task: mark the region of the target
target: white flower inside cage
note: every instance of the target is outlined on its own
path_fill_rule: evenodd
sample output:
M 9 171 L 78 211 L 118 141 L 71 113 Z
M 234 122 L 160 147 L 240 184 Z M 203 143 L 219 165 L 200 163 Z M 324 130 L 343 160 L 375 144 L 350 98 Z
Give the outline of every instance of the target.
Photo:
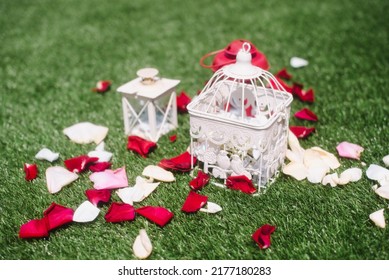
M 205 173 L 212 169 L 212 174 L 216 177 L 225 179 L 229 175 L 245 175 L 250 178 L 257 180 L 259 186 L 263 186 L 272 178 L 283 163 L 286 151 L 289 118 L 292 96 L 286 92 L 272 74 L 251 64 L 250 44 L 244 44 L 242 50 L 238 53 L 236 63 L 224 67 L 215 72 L 202 91 L 188 106 L 190 117 L 191 148 L 192 156 L 196 156 L 203 165 Z M 216 159 L 225 158 L 222 162 Z

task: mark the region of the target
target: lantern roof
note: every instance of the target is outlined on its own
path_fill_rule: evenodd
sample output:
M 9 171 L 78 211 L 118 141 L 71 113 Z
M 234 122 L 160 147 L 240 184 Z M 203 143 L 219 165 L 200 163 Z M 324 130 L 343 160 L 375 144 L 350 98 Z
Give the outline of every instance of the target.
M 172 91 L 180 82 L 180 80 L 161 78 L 157 76 L 159 72 L 156 68 L 144 68 L 137 71 L 138 77 L 133 80 L 122 85 L 116 90 L 123 95 L 135 97 L 139 97 L 145 99 L 150 99 L 154 100 Z

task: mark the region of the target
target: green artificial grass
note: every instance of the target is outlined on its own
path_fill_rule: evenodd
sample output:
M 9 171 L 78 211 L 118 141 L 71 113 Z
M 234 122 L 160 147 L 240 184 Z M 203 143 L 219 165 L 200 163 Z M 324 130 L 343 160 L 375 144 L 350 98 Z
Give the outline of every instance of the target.
M 370 189 L 373 184 L 364 174 L 371 163 L 383 165 L 381 158 L 389 152 L 388 105 L 389 75 L 388 30 L 387 19 L 388 1 L 380 0 L 244 1 L 152 1 L 2 0 L 0 4 L 2 15 L 0 19 L 0 78 L 1 130 L 0 147 L 0 259 L 76 259 L 134 259 L 132 244 L 140 228 L 146 228 L 154 247 L 151 259 L 374 259 L 389 259 L 389 232 L 374 225 L 368 218 L 369 214 L 389 204 Z M 365 148 L 360 161 L 341 159 L 341 171 L 349 167 L 361 167 L 364 172 L 363 178 L 358 182 L 334 188 L 296 180 L 281 174 L 262 196 L 251 196 L 235 191 L 222 189 L 210 184 L 200 192 L 223 207 L 223 211 L 214 215 L 199 213 L 189 215 L 179 211 L 188 192 L 189 174 L 176 174 L 176 183 L 164 183 L 148 198 L 136 206 L 159 205 L 172 210 L 175 215 L 170 224 L 161 228 L 141 217 L 132 222 L 116 224 L 105 223 L 104 217 L 109 205 L 102 206 L 100 215 L 95 221 L 87 224 L 73 223 L 53 231 L 48 239 L 24 240 L 17 238 L 20 226 L 31 219 L 41 218 L 44 210 L 53 202 L 74 208 L 86 200 L 84 191 L 92 187 L 88 173 L 81 174 L 80 178 L 54 195 L 48 193 L 45 180 L 45 168 L 54 165 L 64 165 L 62 160 L 90 152 L 96 145 L 79 145 L 72 142 L 61 132 L 64 128 L 84 120 L 109 127 L 105 148 L 113 153 L 113 169 L 125 166 L 130 184 L 134 184 L 144 167 L 184 152 L 189 143 L 189 114 L 179 115 L 178 141 L 172 145 L 166 136 L 159 140 L 157 149 L 145 159 L 126 150 L 126 139 L 123 130 L 120 96 L 114 91 L 118 86 L 134 78 L 138 69 L 149 66 L 159 68 L 161 76 L 182 80 L 178 88 L 194 97 L 213 72 L 200 67 L 199 60 L 205 53 L 225 47 L 231 41 L 239 38 L 251 40 L 268 58 L 273 73 L 284 67 L 292 74 L 294 80 L 314 89 L 316 96 L 314 104 L 305 104 L 295 99 L 292 104 L 292 113 L 306 106 L 319 116 L 317 125 L 291 118 L 290 124 L 316 126 L 316 133 L 300 143 L 304 148 L 319 146 L 333 153 L 337 144 L 342 141 L 357 143 Z M 252 241 L 251 234 L 264 223 L 276 225 L 270 249 L 262 250 Z M 39 161 L 33 157 L 43 146 L 60 153 L 60 159 L 54 163 Z M 39 177 L 30 183 L 24 180 L 23 163 L 38 163 Z M 112 90 L 104 94 L 93 93 L 90 89 L 101 79 L 113 80 Z M 291 56 L 301 56 L 311 63 L 303 69 L 293 69 L 288 65 Z M 111 201 L 121 201 L 114 192 Z

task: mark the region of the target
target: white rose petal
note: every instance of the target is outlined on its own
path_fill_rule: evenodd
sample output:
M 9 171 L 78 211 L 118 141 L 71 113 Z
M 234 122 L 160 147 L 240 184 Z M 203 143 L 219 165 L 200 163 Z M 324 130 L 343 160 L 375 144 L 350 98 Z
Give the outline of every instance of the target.
M 389 155 L 387 155 L 383 157 L 383 161 L 385 165 L 385 166 L 389 167 Z
M 98 162 L 109 162 L 111 159 L 113 155 L 112 153 L 105 151 L 99 151 L 95 150 L 88 153 L 88 156 L 91 157 L 96 157 L 98 158 Z
M 302 58 L 298 57 L 292 57 L 290 60 L 290 65 L 294 68 L 299 68 L 304 67 L 308 65 L 308 61 Z
M 389 199 L 389 185 L 385 186 L 383 186 L 376 189 L 375 188 L 375 193 L 380 196 L 386 199 Z
M 381 228 L 385 228 L 386 224 L 384 216 L 384 209 L 381 209 L 377 211 L 370 214 L 369 216 L 370 220 L 372 220 L 376 226 L 380 227 Z
M 323 177 L 322 182 L 323 186 L 324 185 L 330 184 L 331 187 L 336 187 L 339 182 L 338 174 L 336 173 L 331 173 L 333 174 L 329 174 Z
M 366 171 L 366 174 L 369 179 L 377 181 L 386 180 L 384 179 L 389 178 L 389 170 L 385 168 L 375 164 L 371 164 Z
M 76 180 L 79 176 L 63 167 L 59 166 L 54 166 L 52 167 L 48 167 L 46 170 L 46 181 L 49 192 L 53 194 L 58 192 L 65 186 L 71 183 Z
M 73 217 L 73 221 L 76 222 L 83 223 L 90 222 L 96 219 L 100 212 L 100 209 L 98 208 L 89 201 L 87 200 L 82 203 L 75 211 Z
M 346 179 L 346 177 L 349 182 L 355 182 L 359 181 L 362 177 L 362 170 L 359 168 L 351 168 L 347 169 L 340 174 L 340 179 L 341 181 Z
M 159 181 L 166 182 L 171 182 L 175 181 L 175 178 L 172 172 L 166 170 L 158 166 L 152 165 L 148 165 L 150 166 L 145 167 L 142 173 L 143 176 L 149 177 Z
M 35 158 L 41 160 L 46 160 L 50 162 L 56 161 L 59 157 L 59 153 L 52 152 L 50 149 L 44 148 L 43 147 L 35 156 Z
M 106 136 L 108 132 L 108 128 L 103 126 L 93 124 L 89 122 L 80 122 L 64 129 L 63 133 L 72 141 L 79 144 L 88 144 L 93 142 L 97 144 L 103 141 Z
M 222 207 L 219 205 L 215 203 L 211 202 L 208 201 L 205 208 L 201 208 L 199 211 L 212 214 L 222 211 Z
M 153 249 L 151 241 L 149 238 L 145 229 L 141 229 L 133 244 L 133 251 L 135 256 L 140 259 L 145 259 L 149 257 Z

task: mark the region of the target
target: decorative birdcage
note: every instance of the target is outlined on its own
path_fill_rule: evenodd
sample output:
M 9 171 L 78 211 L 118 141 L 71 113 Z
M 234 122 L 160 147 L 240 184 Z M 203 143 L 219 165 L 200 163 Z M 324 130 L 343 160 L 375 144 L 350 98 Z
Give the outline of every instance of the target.
M 291 102 L 293 98 L 282 86 L 271 73 L 251 64 L 250 44 L 244 43 L 236 58 L 236 63 L 226 66 L 216 71 L 198 96 L 197 95 L 187 107 L 190 115 L 191 156 L 197 158 L 206 173 L 210 172 L 214 177 L 225 179 L 229 176 L 244 175 L 258 183 L 258 187 L 265 187 L 275 176 L 284 161 L 287 148 L 287 137 Z
M 181 81 L 158 77 L 158 70 L 154 68 L 144 68 L 137 71 L 138 77 L 131 81 L 119 87 L 117 90 L 122 96 L 122 104 L 125 135 L 136 135 L 154 142 L 157 142 L 160 137 L 177 127 L 177 114 L 176 95 L 175 88 Z

